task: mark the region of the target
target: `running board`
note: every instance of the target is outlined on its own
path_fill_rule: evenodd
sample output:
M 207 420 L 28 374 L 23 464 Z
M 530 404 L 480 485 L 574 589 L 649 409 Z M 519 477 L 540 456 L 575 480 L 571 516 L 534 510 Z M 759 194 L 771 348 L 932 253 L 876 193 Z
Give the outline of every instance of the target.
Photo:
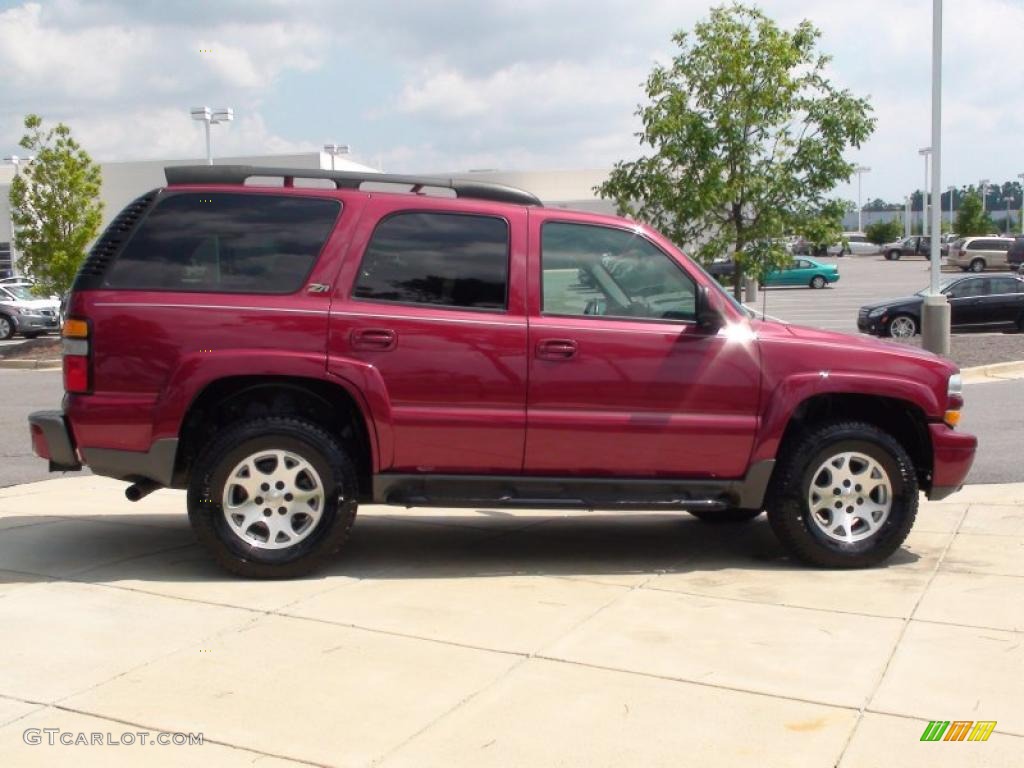
M 746 478 L 733 480 L 699 479 L 695 480 L 451 475 L 378 474 L 373 477 L 373 502 L 408 507 L 512 508 L 535 508 L 613 510 L 649 510 L 713 511 L 736 507 L 760 509 L 773 463 L 768 461 L 752 466 Z

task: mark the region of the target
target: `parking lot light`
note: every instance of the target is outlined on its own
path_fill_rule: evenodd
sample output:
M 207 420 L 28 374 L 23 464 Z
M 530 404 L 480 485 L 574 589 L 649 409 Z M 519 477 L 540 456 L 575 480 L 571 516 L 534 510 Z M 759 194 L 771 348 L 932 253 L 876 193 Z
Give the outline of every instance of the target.
M 856 166 L 853 172 L 857 174 L 858 184 L 858 232 L 863 232 L 862 217 L 862 212 L 863 208 L 862 203 L 862 188 L 861 183 L 863 174 L 871 171 L 871 168 L 866 166 Z
M 932 151 L 932 147 L 924 147 L 917 152 L 924 157 L 924 185 L 922 195 L 922 229 L 921 234 L 926 237 L 929 233 L 928 218 L 929 186 L 929 158 Z
M 941 116 L 942 76 L 942 0 L 933 0 L 932 35 L 931 112 L 931 145 L 919 152 L 925 156 L 927 178 L 928 161 L 931 157 L 931 192 L 932 200 L 940 199 L 940 206 L 932 209 L 930 251 L 930 286 L 922 305 L 922 345 L 926 350 L 948 357 L 950 348 L 951 308 L 945 295 L 940 292 L 939 280 L 940 276 L 941 190 Z
M 953 185 L 948 187 L 949 197 L 949 220 L 950 232 L 953 233 L 954 221 L 954 213 L 955 203 L 954 194 L 956 189 Z
M 987 191 L 990 180 L 988 179 L 982 179 L 979 183 L 979 187 L 981 192 L 982 200 L 982 208 L 983 214 L 987 209 Z
M 1005 233 L 1010 236 L 1010 206 L 1013 200 L 1013 196 L 1007 196 L 1003 199 L 1006 205 L 1006 212 Z
M 1017 178 L 1021 179 L 1022 196 L 1021 211 L 1021 219 L 1020 221 L 1021 233 L 1024 234 L 1024 173 L 1019 173 L 1021 174 L 1017 174 Z
M 350 153 L 350 148 L 348 144 L 342 145 L 334 143 L 325 144 L 323 148 L 325 152 L 331 155 L 331 171 L 335 170 L 335 158 L 339 155 L 346 155 Z
M 210 129 L 211 124 L 225 123 L 233 121 L 233 109 L 228 107 L 224 107 L 213 109 L 206 106 L 191 108 L 190 112 L 192 119 L 203 122 L 205 130 L 206 150 L 207 165 L 213 165 L 211 148 Z

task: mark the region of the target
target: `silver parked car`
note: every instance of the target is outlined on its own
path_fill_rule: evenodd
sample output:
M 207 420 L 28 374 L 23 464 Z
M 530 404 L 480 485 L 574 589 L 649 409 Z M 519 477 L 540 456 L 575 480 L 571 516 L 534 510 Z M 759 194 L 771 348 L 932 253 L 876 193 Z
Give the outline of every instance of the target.
M 33 295 L 29 287 L 15 284 L 2 284 L 0 288 L 0 340 L 10 339 L 15 333 L 20 333 L 29 339 L 47 332 L 59 330 L 59 301 L 53 298 L 39 298 Z

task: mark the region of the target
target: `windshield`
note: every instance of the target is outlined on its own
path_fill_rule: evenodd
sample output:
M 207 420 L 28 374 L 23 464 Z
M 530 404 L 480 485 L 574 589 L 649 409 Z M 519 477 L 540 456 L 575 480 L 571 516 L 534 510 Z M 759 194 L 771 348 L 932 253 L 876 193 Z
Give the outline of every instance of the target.
M 32 300 L 38 298 L 33 295 L 28 287 L 24 286 L 14 286 L 8 285 L 2 287 L 5 291 L 13 295 L 16 299 L 24 301 Z
M 950 286 L 961 279 L 960 277 L 946 277 L 940 279 L 939 286 L 940 293 L 946 293 Z M 914 294 L 918 296 L 925 296 L 929 294 L 930 290 L 930 286 L 921 289 Z

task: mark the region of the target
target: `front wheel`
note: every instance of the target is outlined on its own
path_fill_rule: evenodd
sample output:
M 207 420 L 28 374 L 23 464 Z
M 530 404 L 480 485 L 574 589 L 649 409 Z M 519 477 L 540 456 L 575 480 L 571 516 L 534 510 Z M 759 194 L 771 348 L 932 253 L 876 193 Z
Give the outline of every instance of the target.
M 256 578 L 290 578 L 314 571 L 341 548 L 355 519 L 358 482 L 354 463 L 338 440 L 313 422 L 285 416 L 247 420 L 226 428 L 202 451 L 193 469 L 188 491 L 189 518 L 197 537 L 222 567 L 236 574 Z
M 898 315 L 891 319 L 886 329 L 887 334 L 891 337 L 903 339 L 912 338 L 918 331 L 916 319 L 908 315 Z
M 810 287 L 813 289 L 821 289 L 825 287 L 826 281 L 824 277 L 817 275 L 812 278 L 810 282 Z
M 15 331 L 14 323 L 6 315 L 0 314 L 0 340 L 8 340 L 14 335 Z
M 818 427 L 807 433 L 781 461 L 769 492 L 768 519 L 777 536 L 791 554 L 810 564 L 833 568 L 857 568 L 875 565 L 889 557 L 903 544 L 915 521 L 918 501 L 918 483 L 913 465 L 904 447 L 887 433 L 870 424 L 858 422 L 833 422 Z
M 893 261 L 900 260 L 901 256 L 901 252 L 897 250 L 891 250 L 887 255 L 887 259 Z

